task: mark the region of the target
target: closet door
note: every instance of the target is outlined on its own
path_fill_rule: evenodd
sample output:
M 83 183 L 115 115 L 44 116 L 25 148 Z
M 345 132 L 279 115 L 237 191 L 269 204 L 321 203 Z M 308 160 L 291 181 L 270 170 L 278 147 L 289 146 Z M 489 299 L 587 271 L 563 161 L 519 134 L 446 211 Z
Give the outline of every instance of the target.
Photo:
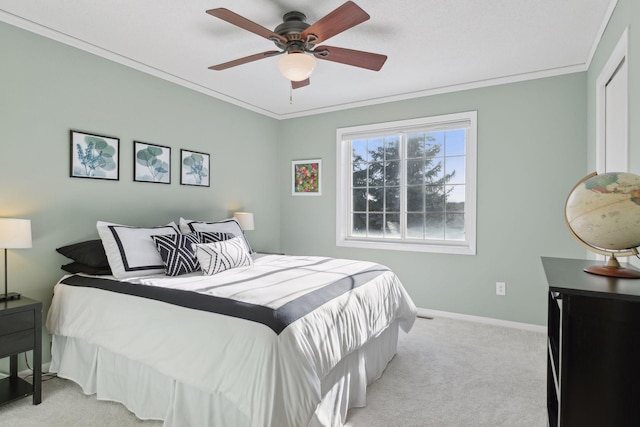
M 597 173 L 612 172 L 629 172 L 628 113 L 628 29 L 625 30 L 597 79 L 596 84 L 596 168 Z
M 605 172 L 628 172 L 628 69 L 626 57 L 621 62 L 605 86 Z

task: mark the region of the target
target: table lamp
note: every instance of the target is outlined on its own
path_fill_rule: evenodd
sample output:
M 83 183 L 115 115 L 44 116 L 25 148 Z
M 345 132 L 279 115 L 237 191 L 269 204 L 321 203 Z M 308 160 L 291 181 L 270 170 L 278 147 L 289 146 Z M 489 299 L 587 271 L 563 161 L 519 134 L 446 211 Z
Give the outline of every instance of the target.
M 238 222 L 243 231 L 254 230 L 254 220 L 253 213 L 247 212 L 235 212 L 234 217 Z
M 0 294 L 0 301 L 6 301 L 20 298 L 20 294 L 13 292 L 8 294 L 7 265 L 7 249 L 32 248 L 31 224 L 31 220 L 8 218 L 0 218 L 0 248 L 4 248 L 4 294 Z

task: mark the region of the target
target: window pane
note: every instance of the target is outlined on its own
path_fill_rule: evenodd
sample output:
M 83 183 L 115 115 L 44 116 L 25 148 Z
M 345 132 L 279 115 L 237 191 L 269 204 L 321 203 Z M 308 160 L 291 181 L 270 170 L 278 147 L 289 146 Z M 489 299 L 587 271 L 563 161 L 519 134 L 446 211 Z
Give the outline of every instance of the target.
M 383 237 L 384 221 L 384 214 L 370 214 L 368 222 L 368 237 L 375 237 L 379 238 Z
M 425 216 L 425 238 L 430 239 L 444 239 L 444 214 L 440 213 L 427 213 Z
M 365 237 L 366 235 L 366 219 L 367 215 L 360 213 L 358 214 L 353 214 L 352 236 Z
M 418 159 L 420 160 L 407 160 L 407 185 L 416 185 L 423 184 L 424 180 L 424 160 Z
M 400 185 L 400 165 L 401 167 L 400 161 L 387 161 L 385 168 L 385 185 L 389 186 Z
M 426 135 L 426 139 L 425 143 L 424 154 L 425 157 L 440 157 L 444 156 L 444 145 L 445 141 L 444 136 L 444 132 L 431 132 Z
M 407 210 L 410 212 L 424 212 L 424 186 L 413 186 L 407 188 Z
M 367 203 L 367 189 L 353 189 L 353 198 L 352 202 L 353 204 L 353 211 L 358 211 L 362 212 L 366 211 Z
M 386 138 L 385 151 L 385 160 L 400 160 L 400 143 L 398 135 L 390 138 Z
M 447 184 L 465 184 L 465 158 L 460 156 L 456 157 L 446 157 L 446 174 L 449 175 L 453 174 L 450 179 L 447 180 Z
M 352 162 L 365 161 L 367 158 L 367 140 L 355 140 L 351 142 L 352 152 Z
M 368 140 L 368 154 L 367 161 L 379 161 L 383 160 L 384 140 L 381 138 L 377 138 Z
M 407 214 L 407 237 L 411 238 L 424 239 L 424 214 L 417 214 L 411 213 L 413 214 Z
M 385 209 L 387 213 L 400 212 L 400 187 L 389 187 L 385 189 Z
M 455 130 L 447 131 L 446 134 L 445 155 L 448 156 L 465 155 L 465 151 L 466 129 L 457 129 Z
M 424 149 L 424 141 L 423 134 L 411 134 L 407 136 L 408 140 L 407 145 L 407 158 L 422 158 Z
M 385 237 L 390 238 L 401 238 L 400 227 L 400 214 L 386 214 L 386 224 Z
M 446 205 L 446 212 L 464 212 L 465 200 L 465 185 L 456 185 L 454 186 L 447 186 Z
M 464 214 L 454 213 L 456 214 L 447 214 L 446 219 L 446 231 L 445 238 L 448 240 L 465 240 L 464 218 Z
M 444 176 L 444 167 L 442 159 L 428 159 L 425 164 L 425 168 L 424 172 L 425 176 L 425 183 L 430 184 L 440 183 Z
M 362 162 L 353 163 L 352 171 L 353 183 L 353 187 L 362 187 L 366 186 L 367 182 L 367 164 Z
M 383 212 L 384 208 L 384 188 L 377 187 L 379 188 L 369 188 L 367 197 L 368 201 L 368 212 Z
M 428 212 L 444 212 L 444 186 L 425 186 L 425 210 Z
M 369 186 L 380 186 L 384 185 L 384 162 L 373 162 L 369 164 Z

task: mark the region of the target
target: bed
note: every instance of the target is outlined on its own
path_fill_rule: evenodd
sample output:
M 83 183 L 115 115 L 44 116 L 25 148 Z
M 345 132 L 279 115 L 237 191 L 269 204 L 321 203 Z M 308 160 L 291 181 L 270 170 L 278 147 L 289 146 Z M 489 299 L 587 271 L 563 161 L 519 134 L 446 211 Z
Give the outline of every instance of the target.
M 395 274 L 384 266 L 369 262 L 321 257 L 253 254 L 247 244 L 243 247 L 250 259 L 247 265 L 224 269 L 211 275 L 203 274 L 206 262 L 201 265 L 202 270 L 171 276 L 163 272 L 109 275 L 80 273 L 64 275 L 54 288 L 54 294 L 46 325 L 52 336 L 52 358 L 50 371 L 78 383 L 86 394 L 97 394 L 97 399 L 121 402 L 139 418 L 163 420 L 165 426 L 343 426 L 348 408 L 365 406 L 366 386 L 379 378 L 396 351 L 399 329 L 409 332 L 415 319 L 416 308 Z M 109 242 L 103 239 L 102 243 L 109 256 Z M 219 243 L 224 246 L 236 238 Z

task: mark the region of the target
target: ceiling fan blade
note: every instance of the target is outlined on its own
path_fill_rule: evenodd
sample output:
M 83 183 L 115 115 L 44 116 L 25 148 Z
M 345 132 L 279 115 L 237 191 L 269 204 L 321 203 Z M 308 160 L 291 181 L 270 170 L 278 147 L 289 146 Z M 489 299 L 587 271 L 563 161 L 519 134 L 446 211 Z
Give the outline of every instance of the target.
M 327 46 L 318 46 L 313 52 L 314 56 L 318 59 L 331 61 L 367 69 L 375 71 L 379 71 L 382 67 L 387 59 L 387 56 L 363 51 Z
M 286 38 L 276 33 L 225 8 L 217 8 L 205 11 L 209 14 L 246 30 L 254 33 L 269 40 L 276 38 L 283 43 L 287 42 Z
M 307 79 L 300 81 L 292 81 L 291 84 L 293 90 L 294 88 L 294 90 L 302 87 L 307 86 L 310 84 L 310 80 L 308 77 Z
M 208 67 L 209 69 L 218 71 L 223 70 L 240 65 L 269 57 L 275 56 L 284 53 L 280 51 L 267 51 L 264 52 L 248 56 L 231 61 L 224 63 Z
M 304 30 L 301 34 L 302 40 L 306 40 L 308 35 L 313 34 L 318 38 L 313 43 L 320 43 L 340 33 L 369 19 L 369 15 L 352 1 L 348 1 Z

